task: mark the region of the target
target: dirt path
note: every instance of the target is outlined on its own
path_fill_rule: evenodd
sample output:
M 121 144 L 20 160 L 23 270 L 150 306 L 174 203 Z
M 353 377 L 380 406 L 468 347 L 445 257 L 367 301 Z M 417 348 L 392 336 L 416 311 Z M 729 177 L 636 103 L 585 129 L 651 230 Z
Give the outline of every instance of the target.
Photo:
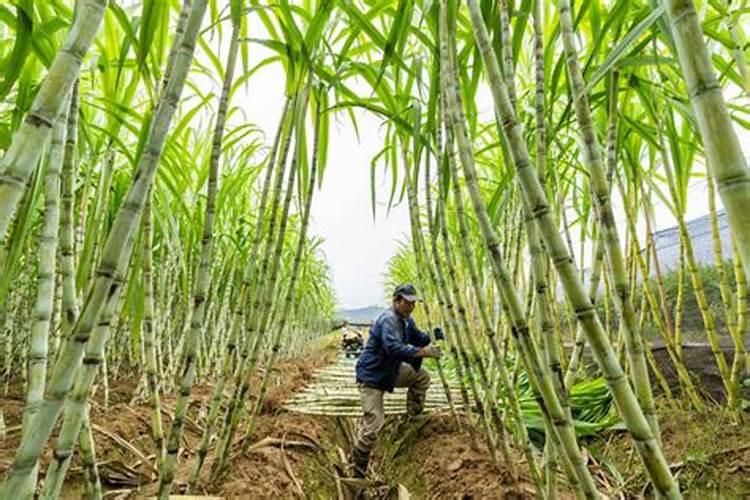
M 355 419 L 306 415 L 286 410 L 283 405 L 313 379 L 314 372 L 335 361 L 335 348 L 330 347 L 279 364 L 274 370 L 271 388 L 248 453 L 240 454 L 235 447 L 226 473 L 214 485 L 203 486 L 199 493 L 237 499 L 300 498 L 339 498 L 344 487 L 336 478 L 346 476 L 345 458 L 354 431 Z M 374 456 L 370 478 L 381 486 L 371 490 L 374 498 L 398 498 L 399 487 L 417 499 L 534 498 L 533 490 L 522 454 L 514 452 L 514 461 L 521 472 L 518 483 L 514 483 L 506 467 L 491 464 L 486 448 L 471 449 L 468 432 L 457 429 L 448 412 L 431 414 L 423 425 L 403 430 L 397 416 L 389 417 Z M 750 473 L 750 427 L 732 422 L 718 407 L 701 414 L 664 405 L 660 412 L 668 460 L 680 471 L 682 486 L 702 498 L 731 487 L 732 496 L 715 498 L 742 498 L 750 493 Z M 111 383 L 110 407 L 103 410 L 100 392 L 91 407 L 100 473 L 108 499 L 143 498 L 155 494 L 157 487 L 147 403 L 132 400 L 138 381 L 130 377 Z M 637 498 L 645 489 L 645 478 L 628 436 L 620 432 L 610 432 L 585 441 L 591 447 L 590 466 L 603 490 L 623 498 Z M 212 393 L 211 384 L 196 385 L 190 410 L 173 493 L 184 493 L 192 468 L 193 457 L 201 439 L 205 410 Z M 22 384 L 16 384 L 0 401 L 6 423 L 6 438 L 0 437 L 0 476 L 6 471 L 18 446 L 23 405 Z M 62 498 L 71 500 L 81 498 L 82 477 L 76 456 Z M 164 397 L 165 419 L 170 425 L 175 397 Z M 41 471 L 45 470 L 52 451 L 46 450 Z M 571 498 L 563 492 L 558 498 Z M 211 469 L 209 461 L 203 471 Z
M 335 476 L 346 474 L 344 460 L 354 428 L 354 419 L 338 419 L 291 412 L 282 408 L 283 403 L 308 383 L 317 369 L 331 363 L 336 355 L 335 348 L 330 347 L 281 363 L 275 368 L 268 398 L 264 405 L 250 451 L 242 455 L 235 448 L 226 473 L 216 485 L 203 486 L 200 493 L 238 499 L 263 498 L 297 498 L 303 490 L 310 498 L 337 498 L 341 492 Z M 398 490 L 399 484 L 411 491 L 414 498 L 487 498 L 513 491 L 516 498 L 532 498 L 529 487 L 525 482 L 518 492 L 510 486 L 508 474 L 489 463 L 485 450 L 473 450 L 466 446 L 469 437 L 463 432 L 456 431 L 449 416 L 436 414 L 411 442 L 402 442 L 388 432 L 396 426 L 395 420 L 389 419 L 372 467 L 373 478 L 384 486 L 376 490 L 386 498 Z M 104 409 L 100 390 L 95 396 L 91 412 L 101 479 L 108 498 L 141 498 L 155 494 L 158 486 L 156 472 L 153 466 L 153 444 L 150 436 L 149 407 L 145 401 L 132 401 L 138 382 L 135 377 L 111 381 L 110 406 Z M 211 384 L 199 384 L 194 389 L 173 493 L 184 493 L 192 468 L 193 456 L 200 442 L 206 407 L 212 394 Z M 6 424 L 6 438 L 0 440 L 0 477 L 8 469 L 20 440 L 20 426 L 24 400 L 22 384 L 14 384 L 8 395 L 0 398 Z M 81 498 L 82 480 L 79 459 L 75 456 L 62 497 L 71 500 Z M 176 397 L 168 395 L 163 398 L 165 424 L 170 424 Z M 41 471 L 45 471 L 52 454 L 50 448 L 44 454 Z M 208 461 L 203 471 L 211 470 Z

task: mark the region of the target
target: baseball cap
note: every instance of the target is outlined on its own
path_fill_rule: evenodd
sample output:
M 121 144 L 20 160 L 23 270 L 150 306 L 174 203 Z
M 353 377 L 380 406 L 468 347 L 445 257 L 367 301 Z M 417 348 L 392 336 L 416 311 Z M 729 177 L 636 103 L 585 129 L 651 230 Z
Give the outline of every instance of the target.
M 398 286 L 396 288 L 393 295 L 394 298 L 400 297 L 410 302 L 415 302 L 420 300 L 418 295 L 416 289 L 413 284 L 409 283 L 405 283 Z

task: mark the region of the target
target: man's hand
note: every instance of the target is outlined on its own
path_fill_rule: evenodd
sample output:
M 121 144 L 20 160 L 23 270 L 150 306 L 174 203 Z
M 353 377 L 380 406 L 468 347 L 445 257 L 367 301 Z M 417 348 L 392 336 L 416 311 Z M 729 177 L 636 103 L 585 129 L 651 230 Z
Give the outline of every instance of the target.
M 417 353 L 417 357 L 428 358 L 433 358 L 437 359 L 442 358 L 443 354 L 440 348 L 431 344 L 420 349 Z

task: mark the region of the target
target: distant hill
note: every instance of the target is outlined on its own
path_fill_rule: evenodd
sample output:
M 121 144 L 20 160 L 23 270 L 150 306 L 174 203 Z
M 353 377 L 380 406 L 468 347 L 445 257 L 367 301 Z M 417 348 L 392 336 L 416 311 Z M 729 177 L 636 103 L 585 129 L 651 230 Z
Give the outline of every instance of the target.
M 366 307 L 351 309 L 342 309 L 338 311 L 338 316 L 341 318 L 351 322 L 358 322 L 369 323 L 373 321 L 384 309 L 378 306 L 370 306 Z

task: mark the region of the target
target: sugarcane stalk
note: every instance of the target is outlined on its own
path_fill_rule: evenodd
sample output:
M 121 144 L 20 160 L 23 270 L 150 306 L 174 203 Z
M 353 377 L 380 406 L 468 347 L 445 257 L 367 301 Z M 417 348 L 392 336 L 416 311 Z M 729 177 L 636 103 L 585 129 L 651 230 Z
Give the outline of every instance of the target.
M 725 262 L 723 254 L 721 235 L 719 230 L 715 198 L 715 184 L 709 171 L 707 173 L 707 184 L 709 208 L 709 218 L 711 223 L 715 266 L 719 274 L 719 283 L 721 299 L 724 306 L 726 327 L 733 342 L 734 350 L 733 362 L 730 371 L 730 382 L 735 391 L 739 393 L 742 374 L 742 364 L 738 361 L 745 358 L 746 354 L 742 333 L 737 329 L 737 315 L 734 310 L 733 299 L 725 266 Z M 734 397 L 739 397 L 738 393 Z
M 447 274 L 445 294 L 453 305 L 456 311 L 457 326 L 454 330 L 454 336 L 461 360 L 464 366 L 473 398 L 476 411 L 483 428 L 492 463 L 497 464 L 496 445 L 489 423 L 485 417 L 485 408 L 482 393 L 491 390 L 486 372 L 471 336 L 472 335 L 466 315 L 466 308 L 462 300 L 459 287 L 456 282 L 455 276 L 457 272 L 451 250 L 451 243 L 446 230 L 445 210 L 443 200 L 439 198 L 436 209 L 443 250 L 443 259 Z M 512 465 L 507 440 L 504 440 L 504 423 L 497 409 L 490 409 L 493 419 L 493 423 L 500 434 L 501 448 L 504 460 L 513 480 L 517 480 L 515 469 Z M 482 385 L 482 390 L 480 390 L 475 370 Z
M 40 236 L 37 290 L 34 306 L 27 358 L 27 393 L 23 416 L 24 432 L 31 432 L 31 423 L 37 414 L 43 401 L 48 361 L 48 347 L 55 285 L 56 251 L 57 253 L 60 203 L 60 181 L 62 165 L 64 160 L 67 123 L 67 111 L 58 116 L 53 130 L 45 177 L 45 200 L 43 225 Z M 28 478 L 32 485 L 36 483 L 36 471 Z
M 531 442 L 524 421 L 519 402 L 507 371 L 506 360 L 502 355 L 499 348 L 496 331 L 490 320 L 488 313 L 488 308 L 483 295 L 480 291 L 480 283 L 474 260 L 473 251 L 468 242 L 468 229 L 461 190 L 460 189 L 457 168 L 450 168 L 452 178 L 453 196 L 456 209 L 460 233 L 459 242 L 470 277 L 472 285 L 477 291 L 476 297 L 479 316 L 494 358 L 497 371 L 500 376 L 500 381 L 506 392 L 507 399 L 516 424 L 516 438 L 525 455 L 532 479 L 540 492 L 542 487 L 541 476 Z
M 294 153 L 289 170 L 285 195 L 279 216 L 279 227 L 274 246 L 270 244 L 276 234 L 273 230 L 274 222 L 272 218 L 267 251 L 273 246 L 272 265 L 264 284 L 256 295 L 254 315 L 250 322 L 252 328 L 245 334 L 249 336 L 246 341 L 254 337 L 253 346 L 249 357 L 244 366 L 239 367 L 236 387 L 233 396 L 233 400 L 224 418 L 224 431 L 216 449 L 216 459 L 212 467 L 211 476 L 215 480 L 225 467 L 232 441 L 241 417 L 240 407 L 246 408 L 244 403 L 250 387 L 250 376 L 258 361 L 262 346 L 267 337 L 267 326 L 271 323 L 272 311 L 274 307 L 273 296 L 278 280 L 280 263 L 286 229 L 289 221 L 289 213 L 302 151 L 301 132 L 308 100 L 308 90 L 307 86 L 295 102 L 294 119 L 297 139 Z M 282 198 L 278 191 L 275 198 Z
M 75 285 L 75 255 L 73 222 L 74 214 L 75 180 L 77 164 L 76 151 L 79 104 L 78 90 L 79 84 L 77 81 L 72 90 L 68 115 L 65 149 L 61 175 L 61 209 L 59 223 L 60 283 L 61 295 L 61 304 L 59 332 L 53 345 L 54 359 L 59 351 L 60 339 L 67 337 L 72 330 L 78 315 L 77 291 Z
M 569 0 L 559 0 L 558 5 L 563 44 L 565 50 L 569 81 L 572 88 L 575 111 L 581 134 L 583 161 L 589 172 L 602 236 L 607 253 L 609 269 L 618 306 L 622 319 L 622 328 L 629 361 L 632 381 L 639 404 L 651 428 L 653 436 L 658 442 L 660 438 L 659 427 L 650 384 L 642 340 L 642 334 L 638 329 L 625 269 L 625 262 L 620 243 L 610 196 L 610 190 L 601 156 L 600 146 L 597 138 L 581 70 L 578 61 L 578 53 L 575 43 L 572 9 Z M 613 77 L 614 84 L 611 91 L 614 96 L 610 101 L 610 116 L 616 117 L 617 78 Z
M 79 434 L 79 446 L 84 474 L 85 482 L 85 486 L 84 493 L 86 500 L 99 500 L 103 498 L 101 483 L 96 458 L 95 445 L 91 428 L 89 412 L 87 410 L 84 420 L 82 428 Z
M 540 406 L 546 409 L 552 420 L 566 457 L 575 471 L 583 492 L 588 498 L 599 498 L 599 494 L 587 469 L 577 443 L 571 420 L 565 412 L 556 394 L 551 378 L 544 373 L 538 350 L 533 341 L 520 298 L 501 256 L 498 237 L 491 225 L 487 211 L 480 194 L 472 153 L 465 126 L 460 93 L 455 76 L 455 68 L 451 66 L 447 51 L 446 37 L 442 37 L 440 43 L 443 75 L 449 113 L 457 142 L 459 154 L 470 196 L 488 252 L 496 285 L 501 292 L 512 323 L 512 334 L 517 344 L 527 371 L 534 373 L 540 395 Z M 498 66 L 493 54 L 481 14 L 475 2 L 468 2 L 477 40 L 486 66 L 489 60 L 494 65 L 496 86 L 502 92 L 509 110 L 509 104 Z M 441 29 L 442 33 L 448 33 L 447 12 L 447 0 L 442 0 L 440 16 Z M 534 180 L 538 183 L 538 178 L 534 172 Z M 525 165 L 531 166 L 527 159 Z M 521 165 L 517 162 L 519 170 Z
M 75 444 L 79 441 L 79 434 L 89 412 L 89 396 L 100 367 L 106 358 L 105 346 L 110 333 L 112 320 L 116 317 L 116 312 L 126 276 L 128 265 L 135 241 L 135 232 L 131 234 L 125 244 L 126 250 L 120 257 L 115 270 L 115 280 L 118 285 L 107 299 L 103 312 L 86 345 L 82 367 L 77 373 L 74 387 L 66 397 L 63 413 L 63 421 L 54 451 L 53 458 L 48 467 L 41 496 L 42 499 L 51 500 L 59 497 L 62 489 L 64 480 L 74 453 Z
M 642 292 L 646 297 L 652 312 L 652 316 L 654 320 L 668 354 L 677 374 L 678 379 L 683 390 L 688 397 L 695 408 L 700 410 L 704 407 L 703 403 L 697 392 L 697 390 L 684 364 L 681 360 L 677 353 L 674 339 L 670 336 L 661 314 L 658 303 L 650 284 L 648 267 L 641 252 L 633 252 L 642 277 Z M 638 238 L 634 221 L 634 217 L 627 217 L 627 223 L 633 245 L 637 248 L 641 248 Z M 621 180 L 618 175 L 617 183 L 622 197 L 626 194 Z
M 430 266 L 419 216 L 418 199 L 406 173 L 407 191 L 413 250 L 417 264 L 416 271 L 420 283 L 427 284 L 428 276 L 424 275 L 426 267 L 429 275 L 435 275 Z M 435 361 L 438 371 L 439 378 L 444 390 L 452 416 L 457 428 L 461 427 L 447 379 L 444 372 L 442 364 L 439 359 Z M 430 192 L 431 187 L 430 168 L 430 154 L 425 154 L 424 178 L 427 202 L 431 200 Z M 431 323 L 433 321 L 429 303 L 425 300 L 423 304 L 429 332 Z M 432 218 L 430 205 L 427 206 L 428 217 Z
M 317 179 L 319 134 L 321 114 L 322 114 L 320 96 L 317 101 L 314 123 L 313 150 L 311 164 L 302 211 L 302 215 L 292 267 L 289 273 L 289 282 L 280 314 L 279 324 L 273 326 L 274 330 L 271 341 L 271 352 L 267 361 L 263 376 L 247 429 L 245 443 L 249 443 L 252 436 L 265 399 L 272 371 L 279 353 L 288 319 L 292 315 L 295 299 L 296 287 L 300 271 L 310 217 L 311 208 L 315 185 Z M 305 134 L 301 127 L 297 129 L 297 134 Z M 323 89 L 318 89 L 319 95 L 326 91 Z

